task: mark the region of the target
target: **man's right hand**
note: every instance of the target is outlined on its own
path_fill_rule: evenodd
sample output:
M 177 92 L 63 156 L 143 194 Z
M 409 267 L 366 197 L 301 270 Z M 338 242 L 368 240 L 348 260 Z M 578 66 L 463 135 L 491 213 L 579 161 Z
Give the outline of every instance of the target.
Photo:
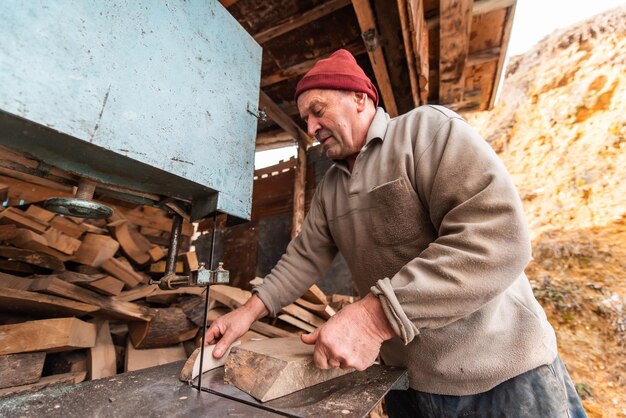
M 257 295 L 255 294 L 242 306 L 212 322 L 205 335 L 205 345 L 216 344 L 212 355 L 216 358 L 221 358 L 228 348 L 248 330 L 254 321 L 261 318 L 269 313 L 266 307 Z

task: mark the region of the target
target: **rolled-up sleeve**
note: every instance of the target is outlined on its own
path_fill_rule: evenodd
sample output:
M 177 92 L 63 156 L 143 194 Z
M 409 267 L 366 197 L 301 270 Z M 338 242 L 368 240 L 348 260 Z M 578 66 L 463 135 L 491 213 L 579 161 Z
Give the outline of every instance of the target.
M 387 319 L 406 345 L 423 329 L 440 328 L 471 314 L 507 289 L 523 271 L 530 258 L 530 239 L 520 200 L 513 183 L 503 164 L 482 137 L 460 118 L 449 118 L 439 128 L 428 147 L 415 156 L 415 186 L 422 202 L 426 207 L 438 237 L 416 257 L 401 268 L 394 276 L 380 279 L 370 290 L 380 298 Z

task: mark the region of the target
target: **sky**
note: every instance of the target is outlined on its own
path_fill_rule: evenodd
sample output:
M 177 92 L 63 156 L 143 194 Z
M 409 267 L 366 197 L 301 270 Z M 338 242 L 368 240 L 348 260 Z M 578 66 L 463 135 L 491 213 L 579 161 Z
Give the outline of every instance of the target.
M 626 4 L 625 0 L 517 0 L 517 4 L 506 58 L 523 53 L 555 30 L 564 28 L 610 9 Z M 257 152 L 255 158 L 255 169 L 275 164 L 280 160 L 288 159 L 296 153 L 295 147 L 288 147 L 275 150 Z

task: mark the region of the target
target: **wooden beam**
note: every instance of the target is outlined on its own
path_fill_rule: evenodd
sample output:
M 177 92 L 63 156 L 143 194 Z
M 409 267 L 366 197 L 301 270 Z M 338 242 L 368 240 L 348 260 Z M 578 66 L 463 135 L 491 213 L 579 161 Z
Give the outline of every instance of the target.
M 464 79 L 464 71 L 468 54 L 471 25 L 471 11 L 473 0 L 440 0 L 440 49 L 439 72 L 439 102 L 443 105 L 463 101 Z
M 314 143 L 311 137 L 298 126 L 296 122 L 287 115 L 266 93 L 261 90 L 260 93 L 260 100 L 259 107 L 264 108 L 268 116 L 278 124 L 285 131 L 294 138 L 304 141 L 308 143 Z
M 466 66 L 475 66 L 483 64 L 489 62 L 494 61 L 499 59 L 501 55 L 501 47 L 495 47 L 473 53 L 468 56 L 467 62 Z
M 318 60 L 326 58 L 331 55 L 334 51 L 326 54 L 320 55 L 315 58 L 299 63 L 285 69 L 282 69 L 275 73 L 261 78 L 261 87 L 265 88 L 269 86 L 288 79 L 302 75 L 309 71 L 315 64 Z M 349 51 L 356 56 L 363 54 L 366 51 L 364 43 L 359 41 L 345 46 L 343 48 Z
M 298 157 L 296 160 L 296 166 L 294 179 L 293 210 L 292 219 L 291 238 L 294 239 L 300 232 L 305 214 L 305 200 L 306 178 L 307 165 L 306 148 L 306 143 L 303 141 L 299 141 L 298 146 Z
M 413 44 L 410 30 L 410 26 L 407 9 L 407 0 L 397 0 L 397 4 L 401 25 L 405 53 L 408 67 L 411 90 L 414 106 L 418 105 L 420 101 L 419 96 L 419 90 L 417 78 L 417 73 L 415 59 L 415 55 L 413 49 Z
M 369 46 L 366 46 L 370 60 L 380 92 L 381 97 L 384 101 L 387 113 L 392 117 L 398 116 L 397 107 L 386 64 L 382 49 L 378 42 L 378 32 L 373 12 L 370 5 L 369 0 L 352 0 L 352 4 L 356 14 L 362 34 L 366 38 L 368 34 L 373 34 L 372 41 Z
M 499 57 L 496 72 L 493 81 L 493 86 L 490 95 L 488 107 L 485 110 L 491 109 L 495 102 L 497 89 L 500 82 L 500 80 L 508 47 L 515 11 L 516 1 L 513 1 L 513 3 L 507 11 L 504 25 Z
M 410 30 L 410 38 L 413 44 L 412 49 L 415 55 L 416 78 L 419 98 L 419 104 L 426 104 L 428 96 L 429 60 L 428 28 L 425 23 L 424 16 L 423 0 L 408 0 L 407 5 L 407 12 Z
M 510 7 L 516 4 L 517 0 L 475 0 L 472 9 L 472 16 L 475 16 Z M 439 16 L 435 16 L 426 20 L 427 25 L 429 30 L 437 29 L 440 23 L 440 19 Z
M 276 25 L 268 29 L 253 35 L 254 39 L 260 44 L 263 44 L 283 34 L 303 26 L 346 6 L 351 2 L 348 0 L 331 0 L 304 13 L 287 18 Z

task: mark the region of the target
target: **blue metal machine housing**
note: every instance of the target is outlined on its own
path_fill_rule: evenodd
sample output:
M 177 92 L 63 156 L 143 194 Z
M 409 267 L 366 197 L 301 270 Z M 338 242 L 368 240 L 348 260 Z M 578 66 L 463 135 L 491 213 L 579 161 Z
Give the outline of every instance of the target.
M 194 218 L 201 218 L 216 210 L 246 219 L 250 218 L 261 60 L 261 48 L 216 0 L 120 0 L 104 1 L 62 0 L 51 2 L 43 0 L 3 0 L 0 21 L 0 144 L 28 154 L 46 163 L 95 181 L 190 202 Z

